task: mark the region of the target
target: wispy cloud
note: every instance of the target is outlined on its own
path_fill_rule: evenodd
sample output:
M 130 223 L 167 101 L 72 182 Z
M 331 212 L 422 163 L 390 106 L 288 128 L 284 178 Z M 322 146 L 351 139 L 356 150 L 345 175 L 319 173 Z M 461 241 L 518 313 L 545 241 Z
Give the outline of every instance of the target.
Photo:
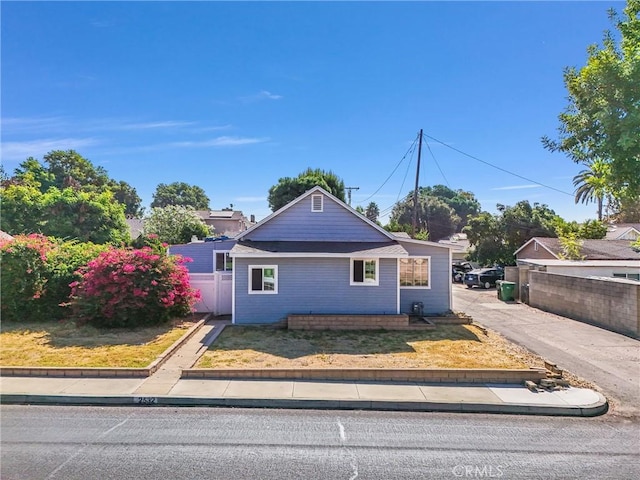
M 240 100 L 246 103 L 255 102 L 265 100 L 279 100 L 284 97 L 281 95 L 272 93 L 266 90 L 263 90 L 255 94 L 247 96 L 241 97 Z
M 98 144 L 98 140 L 91 138 L 62 138 L 60 139 L 43 139 L 21 142 L 3 142 L 0 148 L 3 160 L 24 160 L 31 156 L 38 158 L 52 150 L 59 150 L 78 149 Z
M 129 130 L 135 130 L 158 129 L 184 127 L 195 125 L 195 122 L 175 121 L 159 121 L 157 122 L 135 123 L 124 124 L 114 128 Z
M 240 137 L 221 136 L 216 138 L 206 140 L 175 142 L 169 144 L 169 146 L 176 147 L 191 147 L 195 148 L 208 147 L 215 147 L 236 146 L 268 142 L 270 138 Z
M 540 188 L 541 186 L 542 185 L 534 184 L 529 184 L 525 185 L 518 185 L 508 186 L 498 187 L 490 189 L 491 190 L 495 191 L 504 190 L 516 190 L 523 189 Z

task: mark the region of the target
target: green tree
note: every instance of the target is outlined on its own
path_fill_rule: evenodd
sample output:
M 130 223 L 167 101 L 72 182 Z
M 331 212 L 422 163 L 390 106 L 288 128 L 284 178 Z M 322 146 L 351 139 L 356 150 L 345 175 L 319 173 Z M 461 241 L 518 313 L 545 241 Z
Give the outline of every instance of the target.
M 184 182 L 174 182 L 169 184 L 160 183 L 156 188 L 151 205 L 152 208 L 163 208 L 169 206 L 176 206 L 191 207 L 196 210 L 208 210 L 210 201 L 204 190 L 200 187 L 195 185 L 191 185 Z
M 618 43 L 610 32 L 605 33 L 602 46 L 592 45 L 588 47 L 588 57 L 586 65 L 579 70 L 573 67 L 565 69 L 564 82 L 569 94 L 569 103 L 564 112 L 560 114 L 559 139 L 555 141 L 543 136 L 543 144 L 548 150 L 563 152 L 576 162 L 587 164 L 596 157 L 610 164 L 610 173 L 605 177 L 614 196 L 640 198 L 640 0 L 628 0 L 622 19 L 610 10 L 610 16 L 620 36 Z
M 534 237 L 556 237 L 556 227 L 558 223 L 558 217 L 547 205 L 534 203 L 533 207 L 527 200 L 519 202 L 513 206 L 496 205 L 499 213 L 495 216 L 483 211 L 478 215 L 470 218 L 467 226 L 463 229 L 473 248 L 469 259 L 485 265 L 497 264 L 506 265 L 511 265 L 515 264 L 514 252 L 527 241 Z
M 0 188 L 3 210 L 0 219 L 0 228 L 12 234 L 20 234 L 41 233 L 47 236 L 100 244 L 108 243 L 117 245 L 129 240 L 128 229 L 124 214 L 124 206 L 114 201 L 111 191 L 99 193 L 79 191 L 71 188 L 60 190 L 55 187 L 49 188 L 44 194 L 33 186 L 16 185 Z
M 145 218 L 144 231 L 146 235 L 153 234 L 157 235 L 160 241 L 170 244 L 180 244 L 189 242 L 193 236 L 203 238 L 212 234 L 212 228 L 205 224 L 192 207 L 187 207 L 176 205 L 169 205 L 165 207 L 157 207 L 152 209 L 150 215 Z
M 568 238 L 574 235 L 579 239 L 602 239 L 606 236 L 607 230 L 607 225 L 601 221 L 595 220 L 588 220 L 581 224 L 577 223 L 576 221 L 568 222 L 558 217 L 555 224 L 555 232 L 559 238 L 563 237 Z
M 640 223 L 640 197 L 636 198 L 626 197 L 618 200 L 614 199 L 611 206 L 612 212 L 609 219 L 616 223 Z
M 435 241 L 445 238 L 455 233 L 460 220 L 453 209 L 445 201 L 438 197 L 429 196 L 420 194 L 418 197 L 417 220 L 416 232 L 422 231 L 427 232 L 430 240 Z M 390 218 L 390 222 L 401 226 L 401 231 L 407 231 L 406 226 L 412 226 L 414 208 L 413 203 L 413 195 L 411 192 L 406 199 L 397 203 L 393 208 Z
M 421 187 L 418 194 L 437 197 L 443 201 L 452 208 L 460 219 L 457 229 L 461 229 L 466 226 L 468 217 L 476 215 L 480 212 L 481 206 L 473 193 L 460 189 L 454 190 L 444 185 L 435 185 L 431 187 Z
M 377 222 L 380 214 L 380 211 L 378 205 L 374 202 L 370 202 L 367 206 L 365 212 L 365 216 L 371 221 L 375 223 Z
M 345 200 L 345 194 L 344 181 L 331 171 L 326 171 L 319 169 L 313 169 L 309 168 L 295 177 L 283 177 L 279 179 L 277 184 L 272 186 L 269 190 L 268 195 L 268 199 L 269 205 L 272 211 L 278 210 L 293 200 L 312 188 L 319 186 L 339 199 L 344 202 Z
M 83 192 L 100 193 L 111 191 L 117 201 L 125 205 L 125 214 L 129 217 L 135 217 L 141 215 L 141 199 L 134 188 L 124 181 L 117 181 L 110 178 L 104 168 L 94 166 L 92 162 L 82 156 L 74 150 L 54 150 L 44 156 L 44 165 L 34 158 L 30 157 L 15 169 L 12 183 L 37 187 L 42 193 L 46 193 L 51 187 L 57 187 L 60 191 L 69 188 Z

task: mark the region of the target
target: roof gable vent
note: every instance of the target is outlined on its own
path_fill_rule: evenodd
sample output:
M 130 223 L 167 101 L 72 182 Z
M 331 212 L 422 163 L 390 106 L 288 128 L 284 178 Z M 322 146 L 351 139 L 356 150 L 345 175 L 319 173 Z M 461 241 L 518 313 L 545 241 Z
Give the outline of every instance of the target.
M 315 195 L 312 195 L 311 202 L 311 211 L 314 212 L 323 212 L 323 195 L 319 194 Z

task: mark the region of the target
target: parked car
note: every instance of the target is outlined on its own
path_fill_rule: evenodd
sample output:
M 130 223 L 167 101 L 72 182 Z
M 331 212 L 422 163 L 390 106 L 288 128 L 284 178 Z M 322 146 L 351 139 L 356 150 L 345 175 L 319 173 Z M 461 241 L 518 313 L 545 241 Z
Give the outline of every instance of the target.
M 475 268 L 468 262 L 461 263 L 452 263 L 452 281 L 455 283 L 463 283 L 465 273 L 472 271 Z
M 489 268 L 477 269 L 467 273 L 464 276 L 464 284 L 469 288 L 476 286 L 482 287 L 488 289 L 496 285 L 496 281 L 504 279 L 504 271 L 500 268 L 495 267 L 493 268 Z

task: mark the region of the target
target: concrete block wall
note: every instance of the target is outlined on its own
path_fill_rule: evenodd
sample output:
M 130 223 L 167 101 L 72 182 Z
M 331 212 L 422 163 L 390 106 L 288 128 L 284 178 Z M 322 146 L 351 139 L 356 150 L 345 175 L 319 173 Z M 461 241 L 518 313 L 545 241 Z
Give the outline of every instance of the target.
M 338 314 L 334 315 L 328 314 L 308 314 L 304 315 L 288 315 L 288 328 L 292 330 L 317 330 L 321 329 L 328 330 L 351 330 L 384 329 L 392 329 L 406 327 L 409 325 L 409 318 L 407 314 L 393 315 L 352 315 Z
M 592 323 L 617 332 L 635 337 L 640 337 L 640 284 L 632 281 L 623 281 L 577 277 L 541 272 L 531 270 L 529 274 L 530 294 L 530 306 L 585 322 Z

